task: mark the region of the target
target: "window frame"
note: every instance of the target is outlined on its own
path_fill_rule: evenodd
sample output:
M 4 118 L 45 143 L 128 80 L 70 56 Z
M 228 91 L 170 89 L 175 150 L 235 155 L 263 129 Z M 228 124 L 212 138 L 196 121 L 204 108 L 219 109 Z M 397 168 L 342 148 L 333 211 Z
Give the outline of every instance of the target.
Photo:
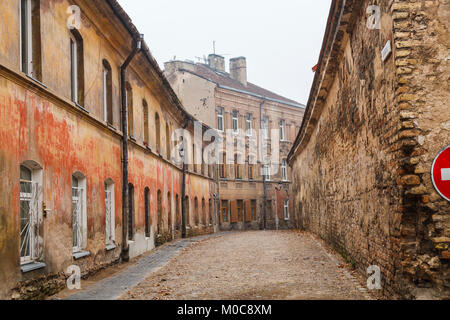
M 253 135 L 252 118 L 252 113 L 251 115 L 250 113 L 246 115 L 246 134 L 249 138 L 250 137 Z
M 233 134 L 238 134 L 239 132 L 239 112 L 237 110 L 233 110 L 232 113 L 232 128 Z
M 284 220 L 288 221 L 289 219 L 290 221 L 289 205 L 289 200 L 284 200 Z
M 288 181 L 287 163 L 287 162 L 286 158 L 285 160 L 284 158 L 282 161 L 281 167 L 282 181 Z
M 280 141 L 286 141 L 286 121 L 282 119 L 279 124 L 280 126 Z
M 220 107 L 218 107 L 218 113 L 217 117 L 218 125 L 218 131 L 223 132 L 224 132 L 224 108 Z

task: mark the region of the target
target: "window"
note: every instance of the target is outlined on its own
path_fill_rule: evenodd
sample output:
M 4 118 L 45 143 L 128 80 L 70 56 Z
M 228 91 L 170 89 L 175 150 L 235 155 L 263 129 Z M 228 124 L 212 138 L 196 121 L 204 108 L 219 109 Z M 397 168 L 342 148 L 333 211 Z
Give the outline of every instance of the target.
M 198 226 L 199 222 L 199 212 L 198 199 L 199 198 L 195 197 L 194 202 L 194 211 L 195 209 L 194 213 L 195 225 Z
M 129 197 L 128 202 L 129 200 L 128 223 L 128 240 L 132 241 L 134 238 L 134 224 L 135 220 L 134 215 L 135 208 L 134 201 L 134 186 L 131 184 L 129 184 Z
M 273 219 L 272 208 L 272 200 L 267 200 L 266 208 L 267 210 L 267 215 L 269 219 Z
M 256 221 L 256 215 L 257 201 L 255 200 L 251 200 L 251 217 L 252 221 Z
M 145 227 L 145 234 L 146 238 L 150 238 L 151 233 L 150 218 L 150 189 L 147 187 L 144 192 L 144 200 L 145 204 L 144 208 L 145 212 L 144 211 Z
M 240 160 L 240 156 L 237 154 L 236 154 L 234 159 L 235 165 L 235 178 L 239 180 L 243 179 L 242 178 L 242 169 L 240 163 L 239 165 Z
M 149 146 L 149 122 L 148 105 L 146 101 L 144 99 L 143 101 L 143 121 L 144 129 L 143 127 L 144 133 L 144 144 L 145 146 Z
M 169 125 L 170 124 L 166 123 L 166 155 L 168 160 L 170 160 L 171 156 L 171 143 L 170 130 Z
M 213 210 L 212 201 L 213 200 L 209 199 L 209 211 L 208 209 L 209 217 L 209 224 L 212 225 L 213 223 Z
M 218 124 L 217 126 L 218 130 L 223 132 L 224 130 L 224 117 L 223 112 L 224 114 L 224 109 L 220 107 L 218 109 L 218 114 L 217 118 Z
M 21 264 L 25 264 L 38 259 L 39 257 L 40 246 L 39 241 L 39 222 L 41 209 L 40 205 L 42 202 L 42 171 L 38 165 L 31 162 L 29 166 L 21 165 L 20 168 L 20 258 Z
M 180 208 L 179 201 L 179 196 L 177 193 L 176 198 L 176 204 L 175 202 L 176 210 L 176 230 L 180 230 L 181 222 Z
M 284 203 L 284 218 L 285 220 L 289 220 L 290 219 L 289 212 L 289 200 L 285 200 Z
M 114 245 L 115 239 L 115 201 L 114 186 L 114 182 L 109 178 L 105 183 L 105 225 L 106 233 L 105 231 L 106 244 L 107 246 Z
M 134 137 L 134 116 L 133 97 L 132 88 L 130 84 L 127 82 L 125 86 L 126 88 L 125 93 L 126 91 L 126 98 L 128 113 L 128 133 L 130 137 Z
M 285 120 L 280 120 L 280 141 L 285 141 L 286 139 L 285 132 L 286 134 L 286 125 Z
M 254 156 L 249 156 L 248 159 L 248 170 L 249 168 L 248 176 L 249 180 L 254 180 Z
M 232 123 L 233 133 L 238 133 L 238 111 L 234 110 L 232 114 Z
M 220 179 L 221 178 L 226 178 L 226 155 L 224 152 L 222 155 L 222 160 L 219 166 Z
M 228 204 L 228 200 L 222 200 L 221 203 L 221 214 L 222 220 L 223 222 L 227 222 L 229 221 L 228 217 L 229 209 Z
M 186 222 L 185 220 L 186 226 L 190 226 L 190 201 L 188 196 L 185 196 L 185 208 Z
M 262 130 L 263 128 L 263 138 L 265 139 L 269 139 L 269 119 L 267 117 L 263 117 Z
M 104 117 L 104 121 L 111 125 L 113 124 L 112 91 L 112 72 L 110 64 L 105 60 L 103 60 L 103 69 L 102 73 L 103 77 L 103 101 Z M 129 99 L 127 92 L 127 104 Z
M 71 30 L 70 42 L 71 64 L 71 96 L 72 100 L 75 104 L 82 105 L 84 104 L 84 82 L 83 49 L 83 41 L 81 36 L 79 32 L 75 29 Z
M 237 200 L 237 207 L 238 221 L 244 221 L 244 216 L 243 211 L 244 209 L 243 200 Z
M 160 118 L 158 113 L 155 113 L 155 122 L 156 140 L 156 148 L 158 153 L 160 153 L 161 148 L 160 147 L 161 140 L 160 135 Z
M 82 251 L 86 247 L 87 241 L 87 232 L 86 201 L 86 179 L 81 173 L 77 173 L 72 176 L 72 215 L 73 243 L 73 252 L 76 253 Z
M 252 116 L 251 114 L 247 114 L 246 117 L 246 135 L 248 136 L 252 136 Z
M 41 52 L 40 17 L 40 0 L 20 0 L 21 21 L 21 25 L 20 29 L 21 33 L 21 70 L 30 77 L 41 82 L 42 77 L 41 62 Z
M 206 225 L 206 203 L 204 197 L 202 200 L 202 221 L 203 225 L 207 226 Z
M 162 194 L 161 190 L 158 190 L 157 193 L 157 233 L 159 235 L 163 234 L 162 233 L 162 218 L 163 220 L 162 213 Z
M 192 146 L 192 161 L 194 172 L 198 173 L 197 172 L 197 168 L 196 157 L 196 146 L 194 143 Z
M 263 170 L 263 175 L 266 181 L 270 181 L 271 179 L 271 170 L 270 165 L 264 165 Z
M 288 180 L 287 173 L 287 162 L 285 158 L 284 160 L 282 160 L 281 170 L 282 172 L 282 179 L 283 181 L 287 181 Z
M 171 194 L 172 193 L 168 192 L 167 197 L 167 206 L 168 224 L 168 230 L 169 234 L 172 234 L 172 201 Z

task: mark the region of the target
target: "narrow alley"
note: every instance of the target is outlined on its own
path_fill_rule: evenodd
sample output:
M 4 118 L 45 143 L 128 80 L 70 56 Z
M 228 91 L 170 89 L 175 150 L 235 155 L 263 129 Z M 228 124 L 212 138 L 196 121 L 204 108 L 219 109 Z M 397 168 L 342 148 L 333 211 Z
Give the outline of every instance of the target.
M 324 247 L 321 242 L 308 233 L 292 231 L 252 231 L 241 233 L 225 233 L 179 241 L 162 247 L 151 254 L 140 259 L 126 269 L 67 297 L 72 300 L 106 299 L 137 300 L 231 300 L 239 299 L 262 300 L 314 300 L 319 299 L 336 300 L 356 300 L 371 299 L 367 291 L 360 282 L 354 277 L 342 258 Z

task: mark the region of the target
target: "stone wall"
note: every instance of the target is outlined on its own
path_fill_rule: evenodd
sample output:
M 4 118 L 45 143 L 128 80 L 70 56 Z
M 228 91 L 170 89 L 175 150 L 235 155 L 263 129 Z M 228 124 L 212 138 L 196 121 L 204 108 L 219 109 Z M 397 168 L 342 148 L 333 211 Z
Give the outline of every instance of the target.
M 448 39 L 448 30 L 442 24 L 449 6 L 442 1 L 376 1 L 381 9 L 381 29 L 368 30 L 366 9 L 370 1 L 334 1 L 322 55 L 302 129 L 291 153 L 290 162 L 293 168 L 295 207 L 302 227 L 317 234 L 331 244 L 363 274 L 370 265 L 380 266 L 382 274 L 382 295 L 393 298 L 443 298 L 449 295 L 448 260 L 434 247 L 436 242 L 445 242 L 448 235 L 448 202 L 442 201 L 433 190 L 429 174 L 432 160 L 439 149 L 449 143 L 448 122 L 449 118 L 448 103 L 448 64 L 445 57 L 449 50 L 443 45 Z M 388 40 L 393 44 L 393 53 L 383 63 L 381 52 Z

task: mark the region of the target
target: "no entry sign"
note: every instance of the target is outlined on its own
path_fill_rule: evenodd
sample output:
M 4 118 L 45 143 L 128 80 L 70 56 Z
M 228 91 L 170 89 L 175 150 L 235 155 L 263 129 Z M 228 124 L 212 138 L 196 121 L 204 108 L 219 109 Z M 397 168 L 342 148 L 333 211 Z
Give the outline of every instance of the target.
M 448 201 L 450 201 L 450 145 L 439 152 L 433 163 L 431 175 L 432 175 L 432 179 L 434 186 L 440 195 Z

